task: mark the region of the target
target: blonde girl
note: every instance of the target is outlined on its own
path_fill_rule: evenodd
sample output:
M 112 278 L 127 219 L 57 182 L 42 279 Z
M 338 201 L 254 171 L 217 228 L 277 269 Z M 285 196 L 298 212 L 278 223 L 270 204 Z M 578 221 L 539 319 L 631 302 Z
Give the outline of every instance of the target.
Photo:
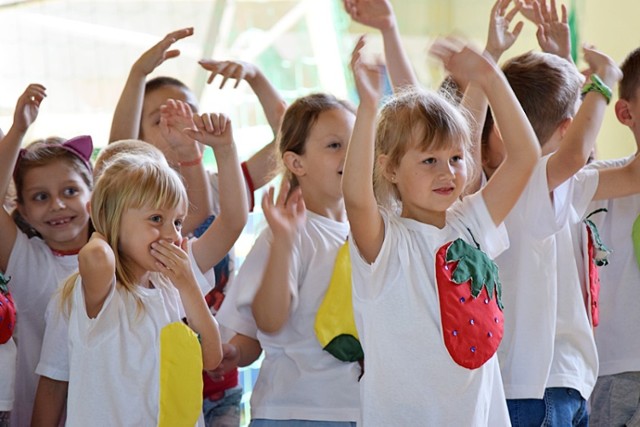
M 480 87 L 487 95 L 504 138 L 508 159 L 479 193 L 459 199 L 471 174 L 469 124 L 459 110 L 438 94 L 414 90 L 397 95 L 387 102 L 378 116 L 379 75 L 360 61 L 361 38 L 353 52 L 352 65 L 360 98 L 355 125 L 346 160 L 342 186 L 348 218 L 351 224 L 354 314 L 366 361 L 366 369 L 361 383 L 362 423 L 368 426 L 408 425 L 425 422 L 431 425 L 509 425 L 509 420 L 495 352 L 502 333 L 500 287 L 495 266 L 490 259 L 506 248 L 508 241 L 502 222 L 526 184 L 539 155 L 539 148 L 533 131 L 501 72 L 481 55 L 453 40 L 440 40 L 432 47 L 432 53 L 441 59 L 456 81 L 468 81 Z

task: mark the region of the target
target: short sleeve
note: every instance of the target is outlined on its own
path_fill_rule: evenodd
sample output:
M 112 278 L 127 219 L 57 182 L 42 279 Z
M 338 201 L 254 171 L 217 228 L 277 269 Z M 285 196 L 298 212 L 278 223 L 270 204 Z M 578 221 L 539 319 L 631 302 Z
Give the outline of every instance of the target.
M 45 313 L 45 330 L 39 363 L 36 368 L 36 374 L 50 378 L 59 381 L 69 381 L 69 359 L 68 336 L 68 320 L 64 314 L 60 299 L 60 292 L 50 300 Z
M 197 263 L 193 254 L 192 246 L 195 239 L 190 239 L 187 243 L 188 254 L 192 269 L 197 282 L 204 296 L 215 287 L 215 274 L 213 269 L 210 269 L 204 272 L 201 271 Z

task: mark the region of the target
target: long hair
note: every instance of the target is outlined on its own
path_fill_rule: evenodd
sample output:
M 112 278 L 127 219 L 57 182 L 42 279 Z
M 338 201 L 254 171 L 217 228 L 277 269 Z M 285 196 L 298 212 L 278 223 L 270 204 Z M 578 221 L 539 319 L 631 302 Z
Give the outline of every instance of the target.
M 129 256 L 120 250 L 120 234 L 123 215 L 130 209 L 151 208 L 174 208 L 182 204 L 187 204 L 187 196 L 185 187 L 179 175 L 164 162 L 158 162 L 151 156 L 122 153 L 113 157 L 102 171 L 96 183 L 91 200 L 91 217 L 96 231 L 105 237 L 115 256 L 116 270 L 116 284 L 132 294 L 140 302 L 138 290 L 138 280 L 133 271 L 132 262 Z M 63 288 L 62 299 L 63 306 L 69 301 L 77 275 L 68 279 Z

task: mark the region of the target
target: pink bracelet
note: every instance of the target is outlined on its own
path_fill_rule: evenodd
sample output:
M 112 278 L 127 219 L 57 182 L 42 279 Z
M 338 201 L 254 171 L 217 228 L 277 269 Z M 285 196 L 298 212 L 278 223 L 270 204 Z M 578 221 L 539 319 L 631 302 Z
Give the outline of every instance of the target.
M 202 161 L 203 157 L 203 153 L 200 153 L 199 157 L 195 159 L 190 161 L 178 162 L 178 165 L 181 167 L 186 167 L 195 166 L 199 165 Z

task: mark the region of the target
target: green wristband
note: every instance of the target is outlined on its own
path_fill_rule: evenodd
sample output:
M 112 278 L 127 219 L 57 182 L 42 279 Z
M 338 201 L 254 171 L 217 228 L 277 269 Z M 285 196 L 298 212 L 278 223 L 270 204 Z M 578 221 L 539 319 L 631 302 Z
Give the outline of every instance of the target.
M 591 74 L 590 78 L 591 82 L 583 88 L 581 93 L 583 96 L 590 92 L 594 91 L 599 93 L 603 95 L 608 105 L 610 103 L 612 96 L 612 90 L 603 82 L 599 76 L 595 74 Z

